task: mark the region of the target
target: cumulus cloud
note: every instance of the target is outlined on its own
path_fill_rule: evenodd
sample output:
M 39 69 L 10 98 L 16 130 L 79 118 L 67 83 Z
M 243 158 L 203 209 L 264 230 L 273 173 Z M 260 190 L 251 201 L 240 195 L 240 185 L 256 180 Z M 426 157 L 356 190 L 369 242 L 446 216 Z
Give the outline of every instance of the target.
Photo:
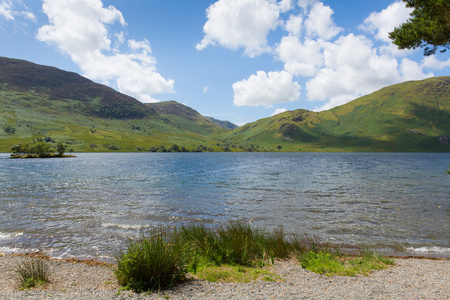
M 429 56 L 426 56 L 421 63 L 421 66 L 424 68 L 432 69 L 436 70 L 440 70 L 445 68 L 450 67 L 450 59 L 448 59 L 445 61 L 440 61 L 433 55 Z
M 306 9 L 311 6 L 312 6 L 318 2 L 320 1 L 316 0 L 298 0 L 297 3 L 298 6 L 304 9 Z
M 279 59 L 284 62 L 284 66 L 285 70 L 294 75 L 306 76 L 307 77 L 313 76 L 317 73 L 319 68 L 323 65 L 323 55 L 320 41 L 310 40 L 311 39 L 306 40 L 302 43 L 298 37 L 294 36 L 284 36 L 276 50 Z
M 411 8 L 407 8 L 403 1 L 398 1 L 400 2 L 395 2 L 380 12 L 373 12 L 364 20 L 364 24 L 359 27 L 366 31 L 373 33 L 377 39 L 385 42 L 390 43 L 389 34 L 394 28 L 407 21 L 410 16 L 410 13 L 414 10 Z
M 402 79 L 403 81 L 414 80 L 418 80 L 428 78 L 434 76 L 433 73 L 425 74 L 424 75 L 423 68 L 423 67 L 416 62 L 406 58 L 404 58 L 401 63 L 400 68 L 402 75 Z
M 20 16 L 32 21 L 36 21 L 36 17 L 35 16 L 27 7 L 21 0 L 11 1 L 13 0 L 2 0 L 0 3 L 0 17 L 3 18 L 8 21 L 12 21 L 15 20 L 15 17 Z
M 154 102 L 152 94 L 173 93 L 174 81 L 170 79 L 165 79 L 156 70 L 156 59 L 151 56 L 151 48 L 148 40 L 137 41 L 132 39 L 128 40 L 127 45 L 129 49 L 129 53 L 121 53 L 117 48 L 113 48 L 110 36 L 115 36 L 117 45 L 122 45 L 125 41 L 124 32 L 112 34 L 108 29 L 107 25 L 118 23 L 123 27 L 127 25 L 122 13 L 113 6 L 103 7 L 101 0 L 70 0 L 66 1 L 54 0 L 43 0 L 43 11 L 48 16 L 50 24 L 42 26 L 38 31 L 37 36 L 38 40 L 57 46 L 60 51 L 69 55 L 74 62 L 79 65 L 85 76 L 94 80 L 101 80 L 103 83 L 117 85 L 119 91 L 134 97 L 144 102 Z
M 292 9 L 294 6 L 293 0 L 280 0 L 280 3 L 279 1 L 278 6 L 280 10 L 280 12 L 285 13 Z
M 398 63 L 396 59 L 385 55 L 378 55 L 374 49 L 372 42 L 363 36 L 357 36 L 351 34 L 341 37 L 333 43 L 326 43 L 323 45 L 324 67 L 320 69 L 316 76 L 306 83 L 306 88 L 309 101 L 321 101 L 329 99 L 331 103 L 342 103 L 354 99 L 355 97 L 369 93 L 384 86 L 401 81 L 401 75 L 398 69 Z
M 129 48 L 135 51 L 142 50 L 147 54 L 152 52 L 149 41 L 146 39 L 145 39 L 142 41 L 137 41 L 133 39 L 132 39 L 128 41 L 128 44 Z
M 305 22 L 306 31 L 308 36 L 321 38 L 325 40 L 331 39 L 341 32 L 342 28 L 336 26 L 334 22 L 331 17 L 334 13 L 332 9 L 328 6 L 325 6 L 322 2 L 318 2 L 313 5 L 310 11 L 308 17 Z
M 437 69 L 446 62 L 441 62 L 434 58 L 425 58 L 421 64 L 405 58 L 401 60 L 397 59 L 401 51 L 395 49 L 388 38 L 388 33 L 407 19 L 411 10 L 406 8 L 403 2 L 396 2 L 381 12 L 371 14 L 359 28 L 376 36 L 375 40 L 363 35 L 356 35 L 352 33 L 345 35 L 339 35 L 341 29 L 333 24 L 331 18 L 333 11 L 319 2 L 312 3 L 308 1 L 302 1 L 305 12 L 304 24 L 298 24 L 294 27 L 287 25 L 290 20 L 286 22 L 285 28 L 288 34 L 282 38 L 275 51 L 278 59 L 284 63 L 284 69 L 295 76 L 307 78 L 305 85 L 307 100 L 312 101 L 325 101 L 327 102 L 316 110 L 328 109 L 343 104 L 363 95 L 370 93 L 385 86 L 408 80 L 417 80 L 433 76 L 433 73 L 425 73 L 424 68 Z M 296 35 L 292 28 L 305 28 L 307 32 L 303 35 Z M 323 25 L 316 25 L 313 31 L 312 20 L 319 20 Z M 327 31 L 319 28 L 332 28 L 330 35 L 322 34 Z M 324 16 L 321 20 L 319 15 Z M 375 46 L 376 41 L 380 42 Z
M 297 82 L 293 81 L 293 76 L 289 73 L 285 71 L 277 72 L 270 72 L 258 71 L 256 75 L 252 75 L 248 78 L 233 84 L 234 96 L 234 105 L 239 106 L 264 106 L 271 107 L 273 104 L 290 102 L 298 100 L 300 96 L 300 86 Z
M 303 16 L 301 15 L 290 15 L 290 17 L 288 21 L 287 19 L 285 26 L 285 30 L 291 35 L 295 36 L 299 36 L 302 29 L 303 21 Z
M 276 115 L 287 111 L 287 109 L 285 108 L 277 108 L 271 115 L 271 116 L 275 116 Z
M 231 49 L 244 48 L 246 56 L 256 56 L 268 50 L 267 41 L 267 35 L 278 26 L 278 21 L 280 10 L 276 3 L 272 0 L 219 0 L 207 9 L 207 21 L 203 27 L 204 37 L 201 42 L 196 45 L 197 50 L 202 50 L 211 45 L 219 45 Z

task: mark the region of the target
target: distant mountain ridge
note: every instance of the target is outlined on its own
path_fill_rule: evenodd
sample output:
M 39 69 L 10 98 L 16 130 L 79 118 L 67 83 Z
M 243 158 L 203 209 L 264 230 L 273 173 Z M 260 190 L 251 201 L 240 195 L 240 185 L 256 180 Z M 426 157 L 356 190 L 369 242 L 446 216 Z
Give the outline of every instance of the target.
M 233 130 L 239 127 L 239 126 L 231 122 L 227 121 L 219 120 L 212 117 L 207 117 L 206 115 L 205 119 L 206 118 L 217 124 L 223 128 L 226 129 Z

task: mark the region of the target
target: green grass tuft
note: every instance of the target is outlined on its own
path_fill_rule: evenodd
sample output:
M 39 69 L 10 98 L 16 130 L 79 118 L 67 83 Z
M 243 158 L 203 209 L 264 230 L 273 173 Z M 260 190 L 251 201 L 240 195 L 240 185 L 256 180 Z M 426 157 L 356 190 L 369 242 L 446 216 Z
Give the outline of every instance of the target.
M 281 276 L 275 274 L 268 269 L 249 267 L 241 266 L 224 265 L 220 266 L 202 266 L 196 274 L 199 279 L 206 280 L 212 282 L 235 282 L 246 283 L 253 282 L 258 280 L 262 280 L 270 282 L 281 280 Z
M 204 225 L 191 225 L 186 227 L 182 227 L 181 231 L 182 237 L 190 246 L 191 251 L 205 258 L 212 263 L 218 266 L 222 264 L 239 265 L 249 266 L 254 264 L 263 265 L 267 263 L 273 263 L 274 258 L 287 258 L 289 246 L 285 240 L 282 228 L 277 229 L 271 234 L 267 234 L 257 229 L 252 229 L 248 223 L 238 222 L 230 222 L 215 228 L 208 228 Z
M 386 268 L 394 263 L 392 259 L 386 258 L 372 251 L 367 250 L 356 256 L 347 256 L 325 251 L 315 251 L 311 250 L 311 251 L 298 255 L 298 259 L 301 263 L 302 267 L 313 272 L 328 276 L 332 276 L 336 275 L 343 276 L 355 276 L 358 274 L 367 275 L 376 270 L 381 270 Z
M 14 270 L 20 282 L 21 289 L 26 289 L 35 287 L 45 285 L 50 282 L 49 276 L 50 274 L 50 269 L 46 261 L 39 259 L 31 259 L 18 262 L 14 269 Z
M 150 236 L 136 241 L 131 240 L 126 253 L 122 254 L 118 257 L 118 268 L 116 272 L 116 276 L 120 284 L 128 289 L 134 290 L 137 292 L 141 292 L 158 289 L 166 289 L 181 281 L 185 278 L 186 270 L 186 265 L 183 245 L 176 231 L 171 232 L 162 228 L 158 228 L 152 232 Z

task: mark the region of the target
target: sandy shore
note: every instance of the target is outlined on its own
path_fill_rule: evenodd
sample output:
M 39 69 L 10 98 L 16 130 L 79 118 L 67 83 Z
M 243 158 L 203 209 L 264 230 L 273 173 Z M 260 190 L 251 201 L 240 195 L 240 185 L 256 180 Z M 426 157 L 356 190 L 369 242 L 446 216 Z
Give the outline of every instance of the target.
M 414 259 L 396 258 L 394 266 L 385 270 L 375 272 L 368 276 L 348 277 L 328 277 L 305 271 L 295 260 L 278 261 L 271 267 L 272 271 L 282 276 L 283 280 L 276 282 L 269 282 L 261 281 L 250 283 L 214 283 L 198 280 L 191 280 L 172 289 L 151 294 L 137 294 L 127 291 L 120 291 L 114 275 L 114 266 L 90 261 L 81 262 L 74 260 L 48 260 L 51 267 L 51 282 L 43 289 L 34 289 L 22 291 L 18 290 L 18 282 L 13 271 L 13 267 L 18 261 L 26 258 L 22 256 L 1 256 L 0 261 L 0 299 L 319 299 L 450 299 L 450 260 Z

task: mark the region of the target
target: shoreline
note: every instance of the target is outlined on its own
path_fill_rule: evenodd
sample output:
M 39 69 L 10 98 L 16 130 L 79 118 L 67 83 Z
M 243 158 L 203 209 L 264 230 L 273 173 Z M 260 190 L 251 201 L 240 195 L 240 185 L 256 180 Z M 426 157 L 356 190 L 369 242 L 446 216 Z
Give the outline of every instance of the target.
M 64 257 L 57 255 L 53 256 L 48 254 L 45 249 L 29 249 L 12 248 L 8 250 L 0 250 L 0 257 L 9 256 L 23 256 L 42 255 L 47 256 L 51 259 L 61 260 L 96 261 L 100 263 L 113 264 L 116 260 L 115 256 L 106 254 L 102 255 L 81 254 Z M 393 251 L 385 251 L 374 248 L 373 250 L 387 258 L 400 259 L 418 259 L 441 260 L 450 260 L 450 251 L 436 251 L 431 250 L 437 246 L 432 246 L 430 251 L 411 251 L 407 252 Z M 341 248 L 345 254 L 352 255 L 357 254 L 358 246 L 353 246 L 349 247 L 348 245 Z M 449 247 L 444 249 L 450 249 Z
M 267 266 L 271 271 L 281 276 L 282 280 L 272 282 L 258 281 L 246 283 L 212 282 L 195 279 L 191 279 L 170 289 L 147 294 L 137 294 L 131 291 L 121 291 L 114 274 L 115 265 L 93 260 L 69 259 L 58 259 L 52 258 L 42 253 L 0 255 L 0 299 L 40 299 L 44 298 L 63 299 L 160 299 L 224 299 L 312 299 L 320 298 L 335 299 L 351 298 L 356 299 L 370 298 L 385 299 L 423 299 L 427 298 L 440 299 L 448 299 L 450 288 L 450 259 L 419 257 L 394 257 L 395 265 L 382 271 L 376 271 L 367 276 L 359 275 L 355 277 L 339 276 L 329 277 L 310 272 L 302 268 L 298 262 L 292 259 L 282 260 L 276 260 L 275 264 Z M 51 282 L 44 288 L 38 288 L 20 291 L 18 287 L 18 282 L 14 277 L 13 267 L 15 263 L 29 257 L 34 257 L 48 260 L 51 270 Z

